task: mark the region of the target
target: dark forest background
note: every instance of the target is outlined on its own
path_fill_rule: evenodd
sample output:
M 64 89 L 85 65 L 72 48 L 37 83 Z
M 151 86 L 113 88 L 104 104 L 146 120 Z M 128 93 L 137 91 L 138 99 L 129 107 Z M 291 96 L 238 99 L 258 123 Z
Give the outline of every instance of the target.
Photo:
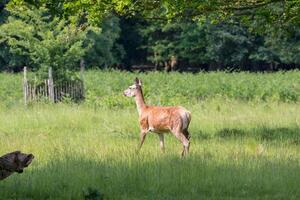
M 0 7 L 0 71 L 20 71 L 24 66 L 28 66 L 31 70 L 43 73 L 51 66 L 55 71 L 64 73 L 78 69 L 81 61 L 87 69 L 91 68 L 96 69 L 113 68 L 131 70 L 135 69 L 146 70 L 164 70 L 195 71 L 206 70 L 253 71 L 267 71 L 300 69 L 300 29 L 298 13 L 299 7 L 299 2 L 289 3 L 285 1 L 259 1 L 254 4 L 236 4 L 240 7 L 225 13 L 229 8 L 223 6 L 217 1 L 211 1 L 210 7 L 198 8 L 201 4 L 186 8 L 184 3 L 179 1 L 175 11 L 171 13 L 172 6 L 156 0 L 157 4 L 146 1 L 142 4 L 138 4 L 137 1 L 129 1 L 134 8 L 129 9 L 127 4 L 120 8 L 121 3 L 101 1 L 96 4 L 81 3 L 83 1 L 14 1 L 2 0 Z M 190 11 L 192 8 L 203 9 L 213 11 L 201 14 Z M 240 1 L 229 1 L 235 4 Z

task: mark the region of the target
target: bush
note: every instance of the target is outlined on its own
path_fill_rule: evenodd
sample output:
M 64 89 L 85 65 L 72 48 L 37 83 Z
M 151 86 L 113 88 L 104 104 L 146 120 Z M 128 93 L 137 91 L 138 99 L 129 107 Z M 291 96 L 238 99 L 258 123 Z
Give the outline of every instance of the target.
M 34 7 L 22 6 L 13 7 L 8 8 L 10 15 L 6 21 L 0 28 L 0 45 L 6 48 L 2 50 L 8 51 L 8 61 L 7 65 L 12 66 L 28 66 L 33 70 L 38 71 L 39 77 L 44 78 L 48 77 L 48 68 L 52 66 L 54 79 L 58 80 L 71 79 L 75 79 L 73 71 L 78 69 L 80 59 L 82 58 L 89 47 L 89 43 L 84 44 L 86 40 L 86 35 L 91 28 L 86 29 L 72 24 L 65 20 L 57 18 L 58 17 L 51 18 L 49 11 L 45 8 L 42 7 L 38 9 Z

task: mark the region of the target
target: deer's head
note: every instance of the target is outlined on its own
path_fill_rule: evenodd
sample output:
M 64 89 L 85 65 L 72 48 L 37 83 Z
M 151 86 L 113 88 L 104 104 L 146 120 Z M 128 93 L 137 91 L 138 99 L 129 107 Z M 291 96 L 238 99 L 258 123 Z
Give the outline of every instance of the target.
M 129 88 L 124 91 L 124 96 L 131 97 L 135 97 L 138 91 L 141 90 L 142 83 L 140 79 L 136 78 L 134 84 L 128 87 Z

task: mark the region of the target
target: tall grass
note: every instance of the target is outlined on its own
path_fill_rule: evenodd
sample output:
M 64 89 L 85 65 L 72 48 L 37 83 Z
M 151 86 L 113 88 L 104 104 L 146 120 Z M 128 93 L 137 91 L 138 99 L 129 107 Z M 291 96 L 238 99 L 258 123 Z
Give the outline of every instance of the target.
M 22 90 L 22 78 L 21 74 L 20 74 L 0 73 L 0 109 L 7 108 L 22 104 L 23 99 Z
M 180 103 L 193 104 L 200 102 L 204 99 L 214 98 L 233 99 L 245 101 L 292 102 L 300 102 L 300 72 L 296 71 L 269 73 L 249 73 L 245 72 L 235 73 L 216 72 L 192 74 L 184 73 L 172 73 L 152 72 L 144 74 L 115 71 L 88 71 L 85 73 L 86 97 L 86 103 L 98 107 L 115 107 L 119 108 L 133 106 L 132 100 L 122 98 L 122 91 L 129 85 L 133 83 L 133 79 L 137 76 L 141 78 L 144 84 L 144 93 L 149 103 L 156 104 L 167 104 L 172 105 Z M 22 104 L 22 75 L 0 74 L 0 104 L 2 108 L 14 106 L 16 104 Z
M 300 71 L 269 73 L 248 73 L 244 72 L 238 73 L 213 72 L 192 74 L 186 73 L 164 73 L 152 72 L 144 74 L 138 74 L 113 71 L 95 73 L 94 71 L 86 72 L 86 84 L 87 88 L 92 94 L 102 98 L 113 95 L 119 95 L 122 90 L 129 84 L 133 83 L 133 79 L 137 76 L 141 78 L 144 84 L 144 93 L 148 100 L 156 104 L 174 104 L 180 102 L 195 103 L 202 99 L 218 97 L 248 101 L 250 100 L 261 101 L 259 100 L 268 101 L 295 102 L 300 100 Z

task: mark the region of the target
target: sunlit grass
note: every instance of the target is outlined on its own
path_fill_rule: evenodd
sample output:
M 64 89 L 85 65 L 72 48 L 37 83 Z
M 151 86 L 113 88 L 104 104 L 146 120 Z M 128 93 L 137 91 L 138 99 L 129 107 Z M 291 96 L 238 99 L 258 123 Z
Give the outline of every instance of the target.
M 33 153 L 36 157 L 31 166 L 21 175 L 15 174 L 7 179 L 0 182 L 0 199 L 84 199 L 84 194 L 91 193 L 88 189 L 99 192 L 95 196 L 101 194 L 110 199 L 222 199 L 231 198 L 296 199 L 300 197 L 300 105 L 296 103 L 260 102 L 247 102 L 214 98 L 202 101 L 194 105 L 188 104 L 184 105 L 192 112 L 192 120 L 190 131 L 192 135 L 190 154 L 185 159 L 180 158 L 181 144 L 171 135 L 166 136 L 166 152 L 162 154 L 159 148 L 159 139 L 155 134 L 149 133 L 140 154 L 136 153 L 139 137 L 139 129 L 136 110 L 134 106 L 129 106 L 125 108 L 111 108 L 95 107 L 87 105 L 67 105 L 63 104 L 51 105 L 38 104 L 25 108 L 21 106 L 14 107 L 0 111 L 0 154 L 16 150 Z
M 91 106 L 109 108 L 126 108 L 133 105 L 133 101 L 127 98 L 123 98 L 122 91 L 132 84 L 135 77 L 137 76 L 142 79 L 144 93 L 148 103 L 159 105 L 196 104 L 201 103 L 201 100 L 217 98 L 257 102 L 265 101 L 266 102 L 300 102 L 300 72 L 296 70 L 294 71 L 270 73 L 253 73 L 243 72 L 237 73 L 215 72 L 204 73 L 204 72 L 194 74 L 188 73 L 180 73 L 176 72 L 172 73 L 155 72 L 143 73 L 133 73 L 117 71 L 100 71 L 92 70 L 86 71 L 85 76 L 86 99 L 85 103 Z M 23 104 L 22 85 L 22 74 L 10 74 L 0 73 L 0 109 L 12 108 L 12 107 Z M 29 73 L 30 78 L 35 74 Z

